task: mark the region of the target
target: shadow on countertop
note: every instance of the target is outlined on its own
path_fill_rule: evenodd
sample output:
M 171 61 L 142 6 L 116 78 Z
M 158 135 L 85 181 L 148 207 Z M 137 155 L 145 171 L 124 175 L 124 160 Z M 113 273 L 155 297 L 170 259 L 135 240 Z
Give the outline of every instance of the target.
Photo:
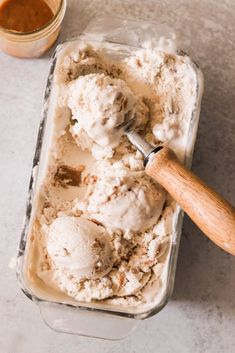
M 213 65 L 208 65 L 202 68 L 205 80 L 205 90 L 203 98 L 198 132 L 192 169 L 201 178 L 235 206 L 235 111 L 234 106 L 235 92 L 232 88 L 234 84 L 235 73 L 228 66 L 224 67 L 226 62 L 216 56 L 217 64 Z M 178 301 L 189 301 L 194 302 L 206 308 L 212 304 L 216 306 L 219 312 L 224 312 L 228 315 L 235 317 L 235 257 L 223 251 L 210 241 L 191 221 L 187 216 L 185 216 L 179 253 L 175 283 L 175 287 L 172 299 Z M 229 70 L 231 74 L 229 81 Z
M 234 295 L 235 291 L 235 257 L 226 253 L 213 244 L 210 240 L 205 237 L 191 221 L 187 216 L 185 218 L 179 253 L 176 277 L 175 282 L 175 287 L 172 299 L 175 300 L 182 300 L 204 302 L 229 302 L 235 313 L 235 299 Z
M 174 292 L 171 300 L 195 302 L 207 310 L 212 305 L 216 306 L 219 312 L 234 317 L 235 313 L 235 257 L 223 251 L 210 241 L 192 222 L 187 216 L 185 216 L 179 253 Z M 223 115 L 222 109 L 224 102 L 221 96 L 221 112 L 211 112 L 204 109 L 204 106 L 210 106 L 210 100 L 214 99 L 206 90 L 203 103 L 197 141 L 195 148 L 194 162 L 192 169 L 197 174 L 206 182 L 213 187 L 224 197 L 234 205 L 235 195 L 235 155 L 233 152 L 235 149 L 235 121 Z

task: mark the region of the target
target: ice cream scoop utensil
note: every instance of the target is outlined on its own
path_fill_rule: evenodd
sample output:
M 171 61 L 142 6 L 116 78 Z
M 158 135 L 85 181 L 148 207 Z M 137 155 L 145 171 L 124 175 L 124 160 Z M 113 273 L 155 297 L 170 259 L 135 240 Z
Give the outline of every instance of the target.
M 167 190 L 172 197 L 177 201 L 182 208 L 207 237 L 220 247 L 231 254 L 235 256 L 235 208 L 224 199 L 220 195 L 207 185 L 198 177 L 186 168 L 178 159 L 173 151 L 166 147 L 155 147 L 148 143 L 138 134 L 131 130 L 131 122 L 127 125 L 122 127 L 131 143 L 142 153 L 145 159 L 145 168 L 147 174 L 152 177 Z

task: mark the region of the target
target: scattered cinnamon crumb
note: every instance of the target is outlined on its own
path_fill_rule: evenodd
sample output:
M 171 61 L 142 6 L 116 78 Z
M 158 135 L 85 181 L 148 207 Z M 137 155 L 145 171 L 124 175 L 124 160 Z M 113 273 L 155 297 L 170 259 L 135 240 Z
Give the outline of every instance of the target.
M 57 169 L 54 175 L 54 183 L 56 186 L 60 186 L 64 188 L 68 188 L 70 186 L 79 186 L 81 183 L 81 175 L 85 168 L 85 166 L 81 165 L 76 168 L 71 167 L 66 165 L 62 165 L 57 168 Z

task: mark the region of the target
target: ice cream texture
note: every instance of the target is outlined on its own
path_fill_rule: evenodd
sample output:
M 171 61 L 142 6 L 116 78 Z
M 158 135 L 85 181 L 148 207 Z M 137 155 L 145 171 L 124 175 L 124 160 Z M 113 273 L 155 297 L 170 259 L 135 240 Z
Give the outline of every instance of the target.
M 124 169 L 119 163 L 115 163 L 111 166 L 107 163 L 99 165 L 97 176 L 97 181 L 91 186 L 88 196 L 85 201 L 79 204 L 80 208 L 93 218 L 98 221 L 106 227 L 113 230 L 119 229 L 124 233 L 145 231 L 147 229 L 156 224 L 161 214 L 166 194 L 162 187 L 146 176 L 142 171 L 132 172 Z
M 112 254 L 110 244 L 107 236 L 103 227 L 99 226 L 91 221 L 81 217 L 62 216 L 55 219 L 50 226 L 47 243 L 47 250 L 50 257 L 52 259 L 53 265 L 56 269 L 66 271 L 69 275 L 73 276 L 79 280 L 84 279 L 92 279 L 101 277 L 108 273 L 112 267 Z
M 37 264 L 29 265 L 31 277 L 39 279 L 44 286 L 80 302 L 98 301 L 101 305 L 123 306 L 139 308 L 152 304 L 166 281 L 163 276 L 168 261 L 169 251 L 173 237 L 174 214 L 176 205 L 163 188 L 145 174 L 142 157 L 129 142 L 118 126 L 133 118 L 136 130 L 147 140 L 156 145 L 160 143 L 167 145 L 174 149 L 179 158 L 183 159 L 191 116 L 195 106 L 197 85 L 195 72 L 192 68 L 190 59 L 186 56 L 165 52 L 159 49 L 147 49 L 132 51 L 131 55 L 114 60 L 103 50 L 101 45 L 83 43 L 79 46 L 73 44 L 61 54 L 57 60 L 54 82 L 56 88 L 55 107 L 51 114 L 53 132 L 45 172 L 38 190 L 38 205 L 35 210 L 35 219 L 32 226 L 30 250 L 39 253 Z M 28 258 L 33 263 L 34 255 Z
M 80 76 L 69 84 L 68 101 L 68 106 L 72 112 L 72 117 L 75 122 L 71 130 L 76 140 L 80 147 L 90 149 L 96 158 L 95 147 L 103 150 L 102 157 L 112 157 L 113 153 L 113 149 L 119 145 L 121 137 L 124 133 L 120 126 L 134 118 L 136 129 L 147 122 L 148 116 L 147 115 L 148 111 L 142 101 L 136 97 L 127 85 L 123 80 L 111 77 L 102 73 L 103 74 L 89 74 L 84 76 Z

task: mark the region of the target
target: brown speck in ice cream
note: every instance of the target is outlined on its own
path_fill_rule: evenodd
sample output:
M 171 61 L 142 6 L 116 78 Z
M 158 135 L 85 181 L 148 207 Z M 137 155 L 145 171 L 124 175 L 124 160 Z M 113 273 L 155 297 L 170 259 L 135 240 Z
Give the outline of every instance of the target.
M 54 183 L 56 186 L 60 186 L 64 188 L 68 188 L 70 186 L 79 186 L 81 183 L 81 174 L 85 168 L 82 164 L 76 168 L 64 165 L 60 165 L 57 169 L 54 175 Z

